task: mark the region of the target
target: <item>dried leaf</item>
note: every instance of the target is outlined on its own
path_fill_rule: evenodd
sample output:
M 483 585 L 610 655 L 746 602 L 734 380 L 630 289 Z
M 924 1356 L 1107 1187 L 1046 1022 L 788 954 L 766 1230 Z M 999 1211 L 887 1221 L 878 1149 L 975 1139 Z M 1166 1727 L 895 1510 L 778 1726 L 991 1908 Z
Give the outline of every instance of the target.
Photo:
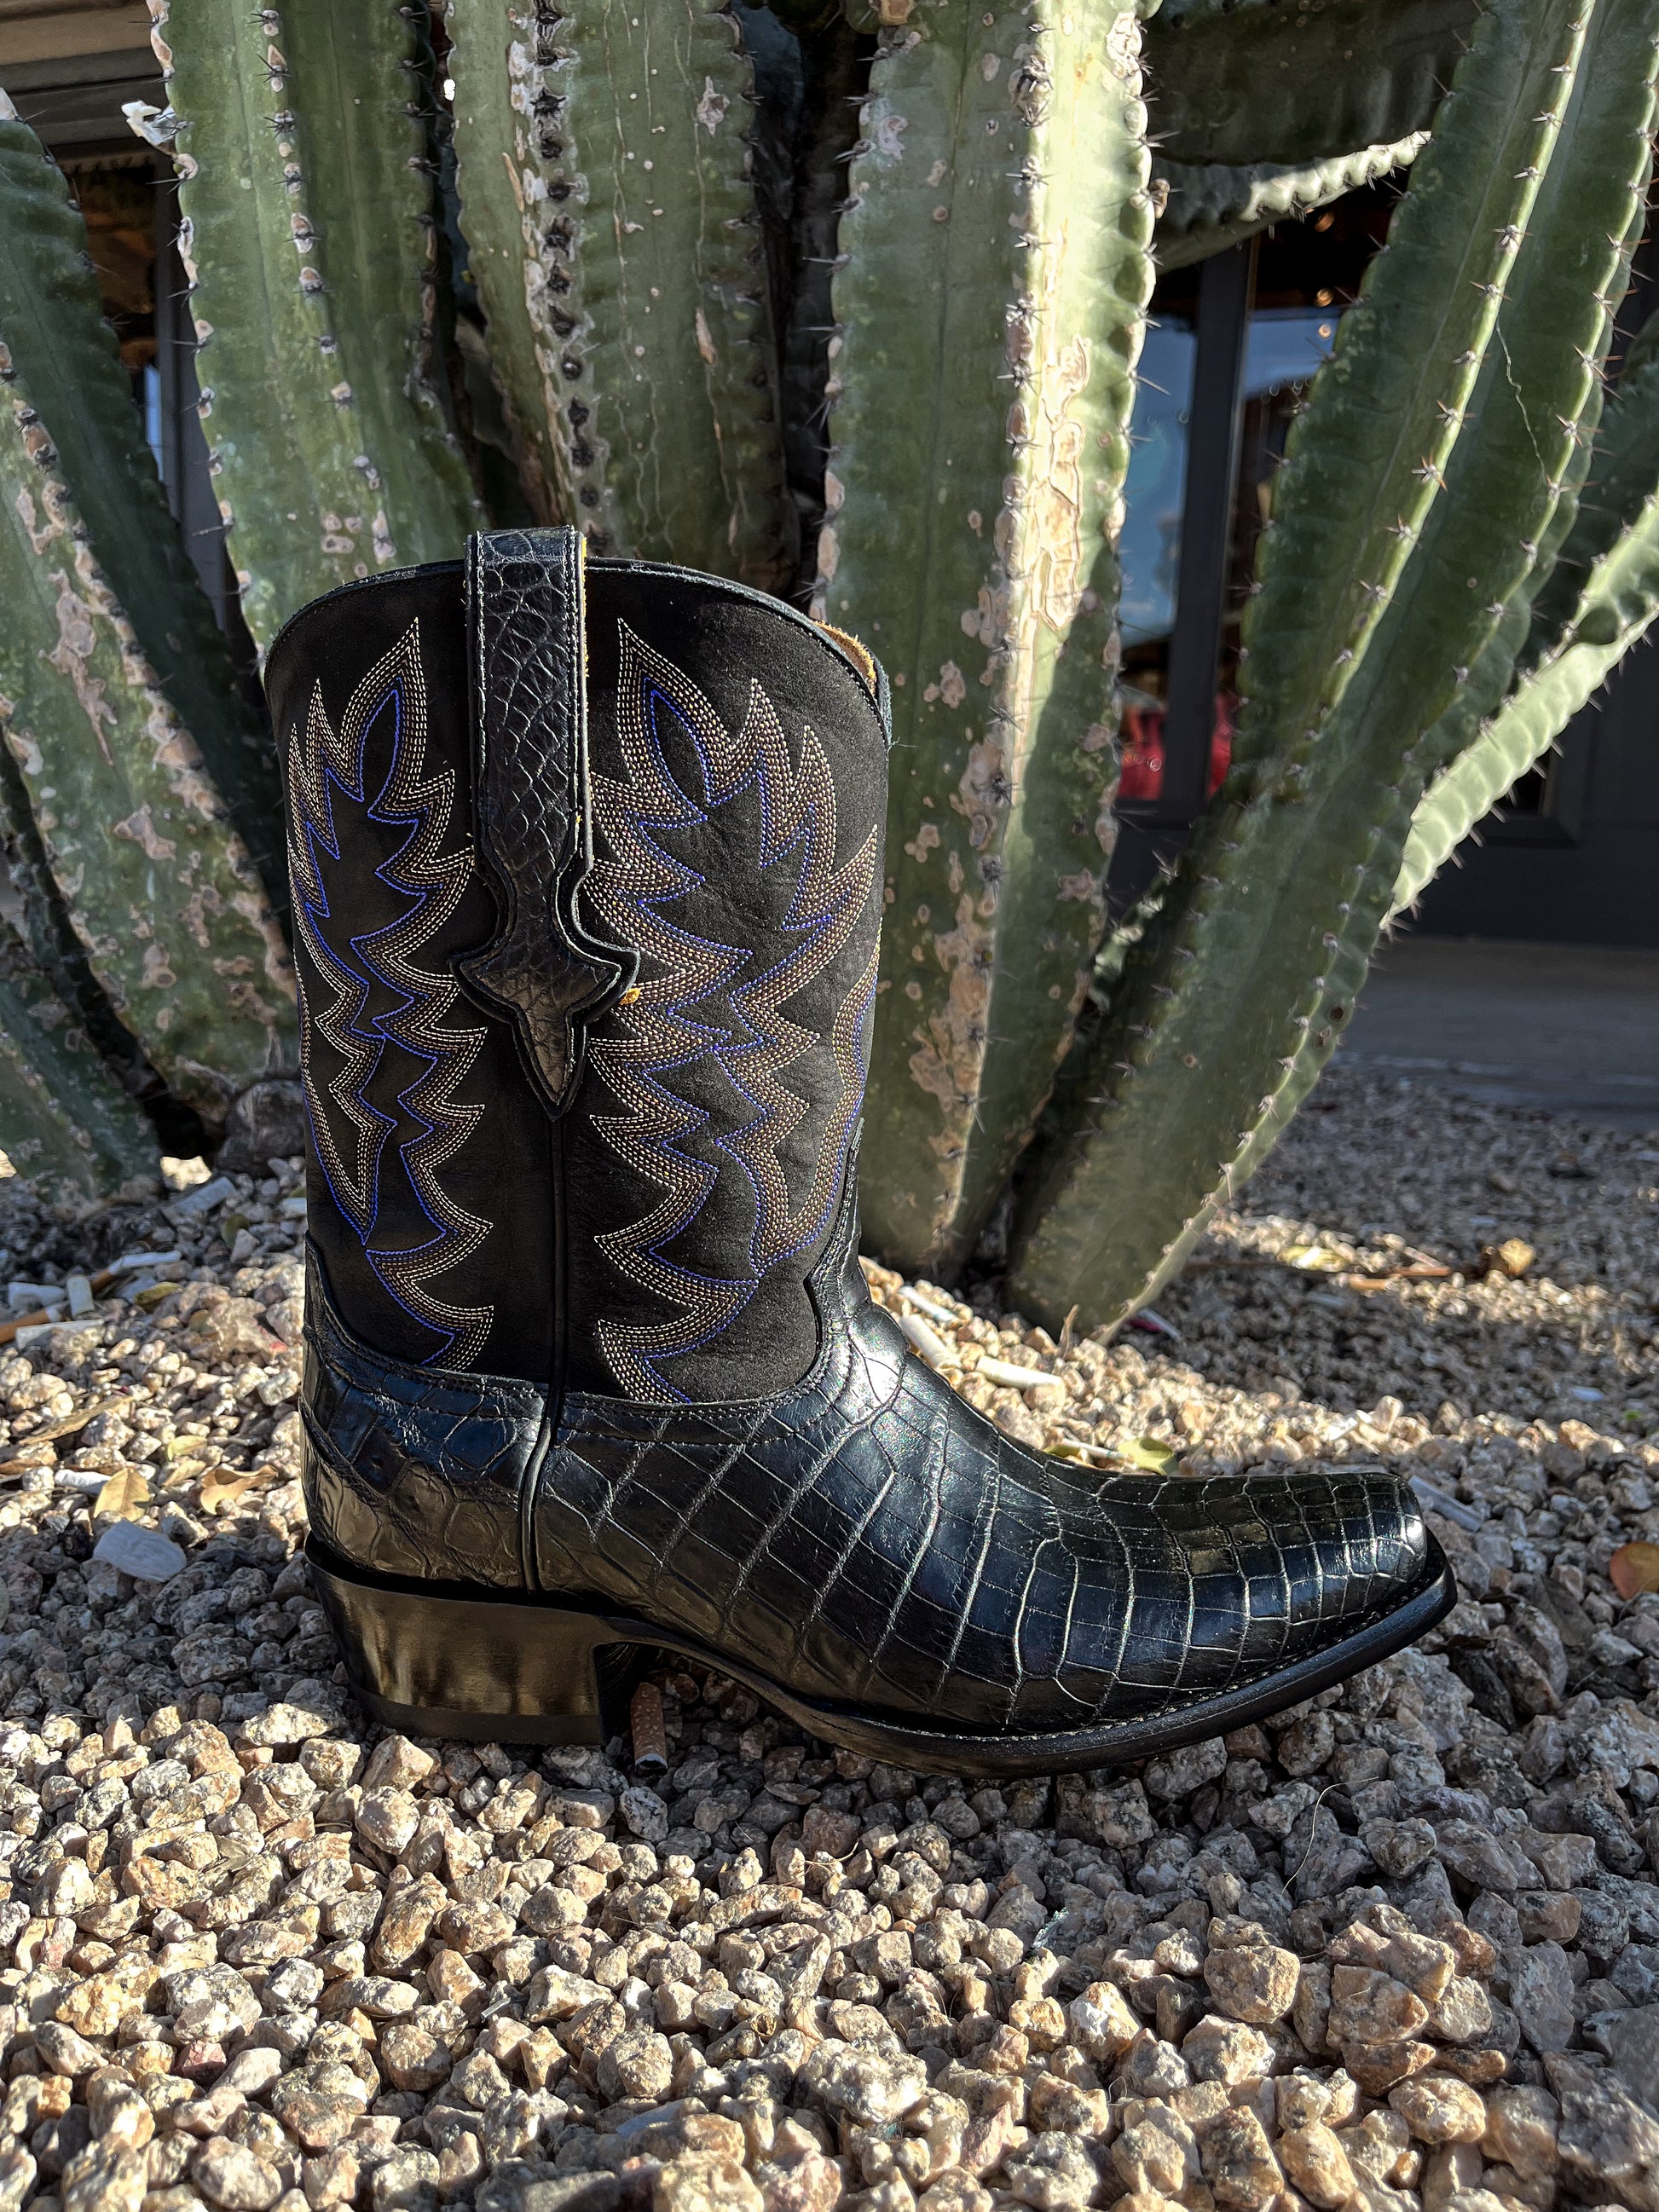
M 44 1466 L 49 1468 L 54 1464 L 55 1454 L 44 1459 L 26 1454 L 21 1456 L 9 1458 L 0 1462 L 0 1481 L 10 1481 L 19 1479 L 24 1474 Z
M 70 1413 L 51 1421 L 31 1431 L 27 1437 L 18 1441 L 30 1444 L 58 1440 L 77 1434 L 99 1415 L 114 1409 L 122 1401 L 114 1396 L 105 1396 L 88 1402 Z
M 211 1513 L 221 1513 L 239 1501 L 253 1486 L 252 1477 L 244 1474 L 226 1477 L 216 1468 L 202 1484 L 201 1502 L 204 1510 Z
M 151 1493 L 148 1480 L 140 1468 L 130 1466 L 110 1476 L 97 1493 L 94 1509 L 95 1515 L 111 1515 L 125 1519 L 150 1501 Z
M 1174 1448 L 1167 1442 L 1148 1436 L 1142 1436 L 1120 1449 L 1119 1455 L 1133 1467 L 1146 1471 L 1162 1473 L 1167 1470 L 1175 1456 Z
M 1609 1577 L 1615 1592 L 1624 1601 L 1647 1592 L 1659 1592 L 1659 1543 L 1636 1541 L 1624 1545 L 1613 1552 L 1609 1565 Z

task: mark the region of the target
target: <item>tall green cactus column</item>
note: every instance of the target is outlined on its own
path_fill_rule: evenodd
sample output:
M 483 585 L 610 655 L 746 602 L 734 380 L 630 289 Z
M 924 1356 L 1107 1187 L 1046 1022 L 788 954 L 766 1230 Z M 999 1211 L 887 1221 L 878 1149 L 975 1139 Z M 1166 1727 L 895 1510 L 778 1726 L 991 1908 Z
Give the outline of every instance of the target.
M 733 9 L 724 0 L 591 0 L 577 9 L 544 0 L 450 0 L 459 183 L 471 268 L 488 319 L 490 351 L 529 495 L 543 520 L 580 523 L 597 550 L 684 562 L 771 588 L 784 580 L 787 545 L 781 438 L 775 414 L 764 274 L 747 140 L 755 82 Z
M 62 477 L 71 489 L 101 567 L 169 701 L 192 737 L 268 888 L 285 890 L 276 762 L 264 727 L 239 685 L 228 649 L 173 520 L 102 305 L 88 255 L 86 228 L 58 168 L 0 94 L 0 331 L 15 370 L 40 406 Z
M 296 1057 L 291 965 L 271 905 L 191 725 L 200 723 L 245 800 L 259 787 L 243 763 L 247 714 L 165 507 L 84 252 L 84 231 L 57 171 L 15 118 L 0 112 L 0 198 L 7 247 L 0 283 L 0 724 L 8 753 L 0 799 L 21 848 L 32 947 L 79 1016 L 95 1020 L 90 978 L 179 1096 L 216 1120 L 246 1083 Z
M 841 228 L 830 374 L 832 461 L 815 610 L 862 638 L 884 663 L 893 684 L 894 731 L 883 960 L 867 1113 L 863 1218 L 872 1246 L 898 1265 L 949 1272 L 969 1254 L 1045 1098 L 1082 1000 L 1103 921 L 1102 879 L 1112 836 L 1118 532 L 1134 370 L 1150 287 L 1152 210 L 1133 10 L 922 0 L 903 28 L 883 33 Z
M 1282 1125 L 1287 1093 L 1304 1090 L 1352 999 L 1329 995 L 1340 969 L 1367 957 L 1391 893 L 1413 803 L 1432 767 L 1424 739 L 1455 694 L 1536 554 L 1566 477 L 1647 149 L 1652 54 L 1645 0 L 1598 13 L 1597 66 L 1576 74 L 1592 9 L 1576 0 L 1499 0 L 1482 21 L 1380 254 L 1293 436 L 1246 627 L 1248 687 L 1232 779 L 1201 829 L 1164 917 L 1131 957 L 1061 1130 L 1024 1191 L 1012 1283 L 1029 1310 L 1112 1322 L 1154 1291 Z
M 295 0 L 258 9 L 235 0 L 151 0 L 154 41 L 179 122 L 177 148 L 191 305 L 201 347 L 202 416 L 247 622 L 263 650 L 285 619 L 314 595 L 387 567 L 458 556 L 478 517 L 466 464 L 448 425 L 431 354 L 435 241 L 424 8 L 392 0 Z

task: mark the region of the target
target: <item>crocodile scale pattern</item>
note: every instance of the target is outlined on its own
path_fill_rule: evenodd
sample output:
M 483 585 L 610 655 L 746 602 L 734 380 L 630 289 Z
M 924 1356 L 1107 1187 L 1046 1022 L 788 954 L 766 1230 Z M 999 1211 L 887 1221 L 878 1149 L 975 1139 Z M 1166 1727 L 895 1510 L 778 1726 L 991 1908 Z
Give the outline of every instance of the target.
M 573 1394 L 533 1476 L 533 1426 L 522 1387 L 477 1378 L 477 1421 L 515 1431 L 489 1479 L 504 1488 L 517 1468 L 533 1528 L 532 1589 L 640 1618 L 742 1660 L 799 1696 L 965 1729 L 1030 1734 L 1172 1715 L 1316 1656 L 1390 1611 L 1427 1576 L 1430 1543 L 1410 1491 L 1378 1472 L 1326 1470 L 1213 1479 L 1125 1477 L 1085 1482 L 1068 1464 L 1024 1449 L 984 1420 L 911 1355 L 893 1322 L 869 1301 L 854 1256 L 856 1213 L 849 1174 L 835 1235 L 812 1279 L 823 1322 L 821 1358 L 800 1386 L 767 1402 L 687 1409 Z M 376 1401 L 386 1406 L 404 1459 L 471 1482 L 477 1463 L 453 1455 L 465 1381 L 431 1398 L 432 1376 L 352 1349 L 337 1323 L 322 1319 L 312 1334 L 319 1389 L 313 1399 L 311 1468 L 321 1529 L 346 1559 L 384 1567 L 386 1554 L 354 1541 L 335 1500 L 340 1467 L 361 1465 L 364 1444 L 338 1432 L 334 1407 L 359 1425 Z M 485 1538 L 481 1555 L 454 1544 L 454 1519 L 436 1515 L 397 1542 L 422 1553 L 413 1571 L 439 1581 L 502 1583 L 505 1537 Z
M 581 546 L 574 531 L 487 532 L 468 540 L 467 591 L 471 640 L 477 841 L 498 882 L 508 918 L 490 945 L 459 963 L 469 984 L 514 1021 L 526 1072 L 551 1113 L 565 1109 L 580 1073 L 580 1018 L 592 1013 L 631 980 L 633 960 L 596 943 L 577 921 L 574 896 L 591 861 L 591 836 L 584 809 L 586 775 L 583 669 Z
M 521 1537 L 521 1504 L 545 1409 L 542 1391 L 526 1382 L 434 1371 L 386 1359 L 359 1346 L 339 1325 L 314 1252 L 308 1270 L 303 1413 L 306 1503 L 313 1528 L 337 1554 L 374 1571 L 434 1582 L 456 1581 L 511 1591 L 524 1588 L 526 1565 Z

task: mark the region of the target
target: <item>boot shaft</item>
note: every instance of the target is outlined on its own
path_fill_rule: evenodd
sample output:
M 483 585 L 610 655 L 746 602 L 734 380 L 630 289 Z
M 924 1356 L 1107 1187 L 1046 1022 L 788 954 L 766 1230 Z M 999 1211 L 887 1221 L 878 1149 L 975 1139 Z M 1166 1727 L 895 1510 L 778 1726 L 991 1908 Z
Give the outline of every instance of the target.
M 808 1278 L 823 1251 L 853 1158 L 873 1003 L 886 778 L 885 702 L 868 659 L 773 600 L 680 570 L 583 561 L 572 532 L 495 532 L 473 540 L 467 560 L 352 586 L 302 611 L 273 647 L 266 682 L 285 769 L 305 1087 L 313 1135 L 309 1212 L 313 1250 L 338 1310 L 362 1340 L 398 1360 L 665 1403 L 763 1398 L 799 1380 L 817 1354 L 819 1329 Z

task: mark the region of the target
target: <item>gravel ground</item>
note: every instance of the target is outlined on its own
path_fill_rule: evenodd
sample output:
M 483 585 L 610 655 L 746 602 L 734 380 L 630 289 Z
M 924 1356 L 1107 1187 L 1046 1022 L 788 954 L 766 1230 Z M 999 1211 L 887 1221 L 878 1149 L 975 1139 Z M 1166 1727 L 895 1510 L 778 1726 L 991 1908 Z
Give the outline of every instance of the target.
M 902 1771 L 806 1742 L 722 1680 L 659 1674 L 605 1751 L 526 1755 L 380 1735 L 349 1705 L 301 1564 L 295 1400 L 301 1289 L 297 1162 L 257 1185 L 175 1167 L 170 1202 L 63 1224 L 0 1185 L 0 1278 L 56 1289 L 70 1317 L 0 1352 L 0 2212 L 471 2204 L 497 2212 L 964 2212 L 1116 2205 L 1138 2212 L 1543 2212 L 1561 2200 L 1659 2212 L 1659 1593 L 1621 1602 L 1607 1575 L 1616 1545 L 1659 1539 L 1655 1142 L 1491 1109 L 1339 1070 L 1237 1211 L 1222 1219 L 1150 1328 L 1059 1347 L 975 1286 L 970 1304 L 870 1271 L 918 1348 L 1014 1435 L 1097 1464 L 1212 1469 L 1310 1457 L 1389 1462 L 1417 1479 L 1462 1584 L 1458 1611 L 1424 1646 L 1271 1721 L 1129 1770 L 993 1788 Z M 98 1302 L 97 1270 L 139 1252 L 173 1256 L 125 1268 Z

